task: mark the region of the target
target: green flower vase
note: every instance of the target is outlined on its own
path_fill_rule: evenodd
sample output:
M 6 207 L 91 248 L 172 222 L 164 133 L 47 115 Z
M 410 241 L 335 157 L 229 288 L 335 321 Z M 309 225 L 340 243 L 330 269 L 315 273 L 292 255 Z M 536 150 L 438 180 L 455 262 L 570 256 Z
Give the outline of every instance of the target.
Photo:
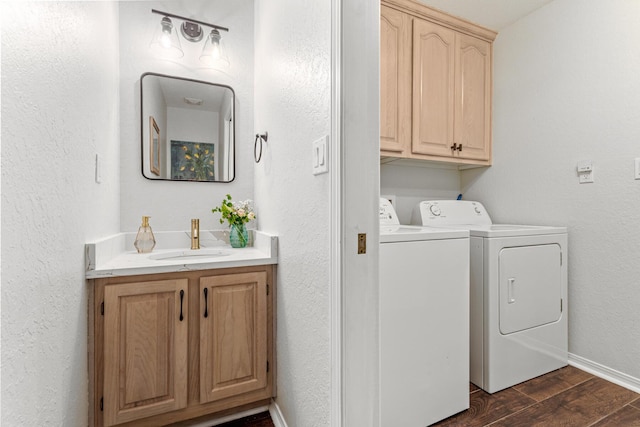
M 232 224 L 230 227 L 230 232 L 229 236 L 230 242 L 231 247 L 236 248 L 243 248 L 247 246 L 248 240 L 248 232 L 244 224 Z

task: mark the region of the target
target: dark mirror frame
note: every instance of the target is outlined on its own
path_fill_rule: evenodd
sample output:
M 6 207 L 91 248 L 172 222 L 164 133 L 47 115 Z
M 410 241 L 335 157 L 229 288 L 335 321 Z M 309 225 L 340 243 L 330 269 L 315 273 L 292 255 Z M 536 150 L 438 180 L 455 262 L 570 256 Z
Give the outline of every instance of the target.
M 216 83 L 150 72 L 144 72 L 140 78 L 140 132 L 141 150 L 140 154 L 141 166 L 141 173 L 144 178 L 151 181 L 170 181 L 193 182 L 218 183 L 230 183 L 235 179 L 236 173 L 236 154 L 235 150 L 236 140 L 236 126 L 235 128 L 236 114 L 235 110 L 236 98 L 235 92 L 231 86 Z M 228 150 L 231 150 L 231 157 L 230 167 L 233 171 L 233 176 L 228 180 L 213 180 L 213 181 L 193 179 L 179 179 L 163 178 L 159 177 L 155 178 L 145 175 L 145 144 L 150 144 L 150 152 L 158 153 L 159 147 L 151 147 L 152 141 L 146 140 L 145 133 L 145 127 L 154 126 L 154 132 L 150 130 L 149 135 L 151 138 L 161 132 L 165 132 L 166 130 L 159 130 L 152 116 L 145 114 L 144 107 L 144 98 L 143 79 L 147 76 L 152 76 L 166 78 L 219 87 L 230 90 L 233 101 L 231 107 L 231 131 L 233 135 L 233 139 Z M 154 170 L 154 166 L 149 159 L 150 166 L 150 171 L 155 174 Z M 156 142 L 160 138 L 156 136 L 155 138 Z M 146 120 L 145 115 L 149 117 Z

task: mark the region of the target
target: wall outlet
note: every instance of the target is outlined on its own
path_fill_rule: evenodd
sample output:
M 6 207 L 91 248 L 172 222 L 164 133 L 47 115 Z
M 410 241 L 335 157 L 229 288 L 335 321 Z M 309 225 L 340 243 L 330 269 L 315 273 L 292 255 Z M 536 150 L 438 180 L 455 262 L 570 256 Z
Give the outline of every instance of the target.
M 589 183 L 593 183 L 594 181 L 593 175 L 593 171 L 589 171 L 587 172 L 579 173 L 579 182 L 580 184 Z

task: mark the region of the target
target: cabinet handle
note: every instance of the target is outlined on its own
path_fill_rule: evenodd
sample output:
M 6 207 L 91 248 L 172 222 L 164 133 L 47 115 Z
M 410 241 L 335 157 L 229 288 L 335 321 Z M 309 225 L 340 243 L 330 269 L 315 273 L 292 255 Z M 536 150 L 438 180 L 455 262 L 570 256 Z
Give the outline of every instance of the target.
M 204 288 L 203 292 L 204 292 L 205 309 L 204 313 L 204 317 L 207 318 L 208 316 L 208 305 L 207 300 L 208 292 L 208 288 Z
M 457 149 L 457 151 L 462 151 L 462 144 L 460 144 L 462 143 L 458 144 Z
M 184 294 L 184 290 L 180 290 L 180 315 L 179 320 L 182 321 L 183 321 L 184 318 L 183 313 L 183 304 Z
M 453 151 L 457 150 L 456 149 L 456 143 L 454 142 L 452 146 L 449 148 Z

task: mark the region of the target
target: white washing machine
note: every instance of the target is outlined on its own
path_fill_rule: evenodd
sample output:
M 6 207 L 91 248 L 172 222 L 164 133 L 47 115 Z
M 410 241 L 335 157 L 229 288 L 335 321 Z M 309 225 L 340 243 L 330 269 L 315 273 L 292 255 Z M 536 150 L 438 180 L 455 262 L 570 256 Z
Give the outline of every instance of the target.
M 465 230 L 442 229 L 400 225 L 394 209 L 387 200 L 382 199 L 380 209 L 380 260 L 379 264 L 380 282 L 379 304 L 380 322 L 380 427 L 424 427 L 469 408 L 469 232 Z
M 490 394 L 568 365 L 567 284 L 567 229 L 563 227 L 493 224 L 482 203 L 470 201 L 442 200 L 420 202 L 413 211 L 412 224 L 464 228 L 470 230 L 470 336 L 470 380 Z

